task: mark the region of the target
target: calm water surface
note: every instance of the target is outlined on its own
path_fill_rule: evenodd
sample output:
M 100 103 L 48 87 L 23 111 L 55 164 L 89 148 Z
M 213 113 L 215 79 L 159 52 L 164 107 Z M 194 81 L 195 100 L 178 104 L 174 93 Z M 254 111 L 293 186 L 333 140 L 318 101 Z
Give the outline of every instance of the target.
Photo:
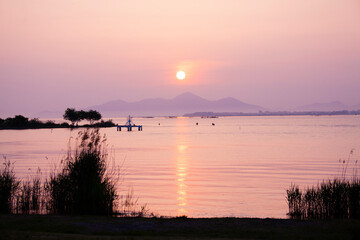
M 119 185 L 122 194 L 126 194 L 129 189 L 133 189 L 135 196 L 139 197 L 139 203 L 146 204 L 153 213 L 169 216 L 186 215 L 192 217 L 234 216 L 241 217 L 274 217 L 285 218 L 287 210 L 286 189 L 294 182 L 303 187 L 319 183 L 323 179 L 339 176 L 342 167 L 338 159 L 348 159 L 350 150 L 355 149 L 348 168 L 348 177 L 352 175 L 356 160 L 360 158 L 360 116 L 291 116 L 289 117 L 228 117 L 212 119 L 190 118 L 170 118 L 132 119 L 135 123 L 143 125 L 143 132 L 117 132 L 115 128 L 101 129 L 101 133 L 106 134 L 111 155 L 116 163 L 122 166 L 123 180 Z M 65 156 L 70 138 L 75 139 L 79 130 L 60 129 L 44 130 L 0 130 L 0 153 L 15 163 L 15 170 L 18 177 L 27 179 L 34 175 L 37 168 L 41 168 L 43 177 L 48 176 L 49 171 L 55 168 Z M 126 119 L 114 119 L 118 124 L 123 124 Z

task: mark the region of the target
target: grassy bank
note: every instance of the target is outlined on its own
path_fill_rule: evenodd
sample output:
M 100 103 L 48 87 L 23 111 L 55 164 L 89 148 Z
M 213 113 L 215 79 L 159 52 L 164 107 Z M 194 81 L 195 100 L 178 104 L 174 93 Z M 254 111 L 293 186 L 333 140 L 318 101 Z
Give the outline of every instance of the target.
M 29 238 L 36 239 L 127 239 L 156 239 L 160 238 L 167 239 L 240 239 L 357 239 L 360 235 L 360 220 L 309 220 L 305 221 L 285 219 L 258 219 L 228 218 L 209 218 L 203 219 L 181 218 L 122 218 L 87 216 L 60 216 L 44 215 L 40 216 L 8 215 L 0 215 L 0 238 L 7 239 L 25 239 Z

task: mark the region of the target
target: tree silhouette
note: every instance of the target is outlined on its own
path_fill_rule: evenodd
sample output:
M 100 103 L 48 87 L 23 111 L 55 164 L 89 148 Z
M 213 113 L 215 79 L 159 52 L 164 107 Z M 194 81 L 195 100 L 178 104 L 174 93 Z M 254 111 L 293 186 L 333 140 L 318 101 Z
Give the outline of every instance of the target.
M 87 113 L 87 117 L 86 119 L 90 121 L 90 124 L 93 124 L 94 121 L 97 121 L 101 119 L 102 117 L 100 113 L 95 110 L 89 110 Z
M 67 108 L 63 116 L 64 119 L 67 120 L 71 121 L 73 125 L 81 120 L 79 114 L 80 113 L 73 108 Z
M 72 125 L 76 124 L 80 121 L 85 119 L 90 121 L 90 124 L 93 124 L 94 121 L 97 121 L 101 119 L 102 117 L 100 113 L 95 110 L 83 111 L 84 110 L 77 111 L 73 108 L 67 108 L 64 115 L 63 116 L 65 120 L 68 120 L 72 122 Z

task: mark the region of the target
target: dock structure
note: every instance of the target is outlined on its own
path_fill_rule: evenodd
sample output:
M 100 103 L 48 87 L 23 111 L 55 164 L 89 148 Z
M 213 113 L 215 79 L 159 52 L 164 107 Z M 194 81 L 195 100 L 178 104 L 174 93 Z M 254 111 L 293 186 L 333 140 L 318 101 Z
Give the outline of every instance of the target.
M 133 128 L 137 128 L 139 130 L 137 131 L 142 131 L 142 125 L 137 125 L 132 122 L 130 114 L 127 121 L 125 124 L 126 125 L 117 125 L 117 131 L 121 131 L 122 128 L 126 128 L 128 132 L 129 131 L 132 131 Z

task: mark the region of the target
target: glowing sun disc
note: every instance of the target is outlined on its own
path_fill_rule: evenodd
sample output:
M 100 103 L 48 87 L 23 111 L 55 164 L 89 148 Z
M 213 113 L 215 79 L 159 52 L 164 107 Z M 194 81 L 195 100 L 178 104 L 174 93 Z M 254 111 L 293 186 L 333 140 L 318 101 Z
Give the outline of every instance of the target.
M 184 71 L 178 71 L 176 75 L 176 77 L 178 80 L 182 80 L 185 79 L 186 75 Z

